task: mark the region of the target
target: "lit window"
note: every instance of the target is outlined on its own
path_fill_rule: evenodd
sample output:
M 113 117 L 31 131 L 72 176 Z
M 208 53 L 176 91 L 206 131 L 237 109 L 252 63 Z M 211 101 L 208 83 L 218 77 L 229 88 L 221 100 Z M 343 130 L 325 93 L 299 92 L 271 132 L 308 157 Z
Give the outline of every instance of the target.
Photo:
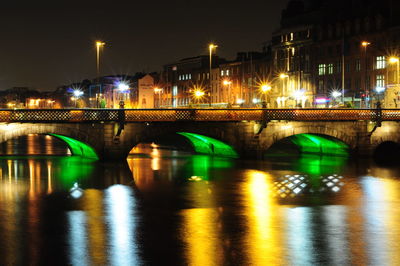
M 290 33 L 290 40 L 293 41 L 294 37 L 294 33 Z
M 355 68 L 356 71 L 361 71 L 361 60 L 360 59 L 356 59 L 356 63 Z
M 224 76 L 224 70 L 221 70 L 221 76 Z
M 319 75 L 325 75 L 326 73 L 326 64 L 319 64 L 318 69 L 318 71 Z
M 333 74 L 333 64 L 328 64 L 328 74 Z
M 190 73 L 189 75 L 189 79 L 192 79 L 192 77 Z
M 385 56 L 377 56 L 376 59 L 376 69 L 384 69 L 386 66 L 386 60 Z
M 379 88 L 384 88 L 385 86 L 385 79 L 384 75 L 377 75 L 376 78 L 376 87 Z
M 181 80 L 181 75 L 179 75 L 178 80 Z
M 226 71 L 226 75 L 229 76 L 229 72 L 231 71 L 227 70 Z
M 186 81 L 187 80 L 189 79 L 189 75 L 187 73 L 185 77 L 186 77 Z

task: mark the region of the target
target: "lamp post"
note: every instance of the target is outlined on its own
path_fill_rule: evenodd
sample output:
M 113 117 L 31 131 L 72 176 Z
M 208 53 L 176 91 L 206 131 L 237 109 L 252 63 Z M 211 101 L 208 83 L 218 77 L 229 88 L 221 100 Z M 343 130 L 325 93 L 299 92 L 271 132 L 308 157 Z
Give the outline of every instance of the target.
M 211 79 L 212 69 L 212 58 L 213 50 L 217 48 L 218 46 L 219 45 L 211 44 L 209 46 L 209 105 L 211 108 L 211 99 L 212 83 Z
M 335 104 L 337 103 L 337 97 L 338 99 L 341 95 L 342 97 L 342 93 L 338 91 L 334 90 L 336 91 L 332 91 L 331 95 L 334 100 Z
M 75 102 L 75 108 L 77 108 L 77 100 L 84 94 L 83 91 L 82 91 L 78 89 L 77 89 L 73 91 L 73 95 L 72 100 L 76 101 Z
M 100 83 L 100 52 L 102 47 L 104 47 L 105 43 L 101 41 L 96 41 L 96 79 L 97 83 Z M 102 95 L 102 92 L 101 85 L 97 84 L 101 87 L 99 87 L 99 92 L 100 93 L 96 94 L 96 107 L 100 107 L 100 103 Z M 89 98 L 91 98 L 91 95 L 89 95 Z
M 194 88 L 193 94 L 194 98 L 195 98 L 197 103 L 199 103 L 201 99 L 205 94 L 205 92 L 198 88 L 197 88 L 195 90 Z
M 267 93 L 271 90 L 271 86 L 268 84 L 262 84 L 260 88 L 262 93 L 263 93 L 264 97 L 264 99 L 262 105 L 263 108 L 267 108 Z
M 370 104 L 370 93 L 369 84 L 367 84 L 368 71 L 367 66 L 368 62 L 367 55 L 367 50 L 368 46 L 372 43 L 365 41 L 364 40 L 361 44 L 364 50 L 365 64 L 365 73 L 364 88 L 366 93 L 366 97 L 365 102 L 366 108 L 368 108 Z
M 105 43 L 101 41 L 96 41 L 96 71 L 97 78 L 99 78 L 100 74 L 100 51 L 103 46 L 104 48 Z
M 125 98 L 124 94 L 129 92 L 130 87 L 129 86 L 129 85 L 123 82 L 120 82 L 118 85 L 118 91 L 120 95 L 119 100 L 120 100 L 119 105 L 121 110 L 122 109 L 124 105 L 125 107 L 124 96 Z
M 224 80 L 223 83 L 224 86 L 228 86 L 228 102 L 227 107 L 230 108 L 231 106 L 231 87 L 232 81 L 228 80 Z

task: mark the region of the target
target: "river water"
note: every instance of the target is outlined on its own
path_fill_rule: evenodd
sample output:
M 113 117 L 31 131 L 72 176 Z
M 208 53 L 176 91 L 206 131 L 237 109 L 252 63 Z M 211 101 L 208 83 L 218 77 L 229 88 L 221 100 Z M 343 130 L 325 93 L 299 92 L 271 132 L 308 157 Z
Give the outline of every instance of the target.
M 124 163 L 100 163 L 69 156 L 67 146 L 51 137 L 31 135 L 1 145 L 0 176 L 0 265 L 257 265 L 398 265 L 400 258 L 400 169 L 380 168 L 371 163 L 336 157 L 307 156 L 293 159 L 271 159 L 267 161 L 251 161 L 212 157 L 165 149 L 156 145 L 139 145 Z M 32 154 L 28 156 L 15 156 L 15 154 Z

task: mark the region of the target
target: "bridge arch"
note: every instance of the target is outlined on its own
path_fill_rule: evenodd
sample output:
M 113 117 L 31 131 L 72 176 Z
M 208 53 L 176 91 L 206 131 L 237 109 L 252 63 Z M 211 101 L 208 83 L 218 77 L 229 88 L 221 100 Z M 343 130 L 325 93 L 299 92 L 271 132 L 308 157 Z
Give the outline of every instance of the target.
M 70 125 L 42 124 L 0 124 L 0 143 L 2 143 L 12 139 L 31 134 L 47 134 L 62 140 L 67 144 L 70 149 L 72 154 L 78 156 L 84 157 L 89 159 L 98 160 L 98 153 L 95 148 L 95 143 L 91 143 L 89 135 L 85 131 Z
M 272 133 L 267 133 L 262 137 L 264 138 L 263 153 L 267 152 L 273 145 L 285 139 L 297 136 L 313 135 L 322 137 L 323 139 L 324 136 L 335 141 L 336 140 L 348 146 L 348 149 L 351 150 L 355 148 L 357 144 L 357 141 L 355 136 L 344 131 L 330 126 L 318 125 L 294 125 L 286 123 L 279 123 L 278 125 L 274 125 L 274 129 L 269 131 Z M 268 131 L 268 128 L 265 130 Z

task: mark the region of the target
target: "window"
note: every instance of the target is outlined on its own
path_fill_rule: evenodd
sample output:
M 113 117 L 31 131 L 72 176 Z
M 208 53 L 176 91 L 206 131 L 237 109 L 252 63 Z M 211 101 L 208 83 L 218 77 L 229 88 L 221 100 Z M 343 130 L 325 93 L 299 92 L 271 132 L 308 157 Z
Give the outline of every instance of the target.
M 333 74 L 333 64 L 328 64 L 328 74 Z
M 192 79 L 192 77 L 190 73 L 189 75 L 189 79 Z
M 356 71 L 360 71 L 361 69 L 361 60 L 360 59 L 356 59 L 355 64 L 355 69 Z
M 386 60 L 385 56 L 377 56 L 376 59 L 376 69 L 384 69 L 386 66 Z
M 379 88 L 384 88 L 385 86 L 385 79 L 384 75 L 377 75 L 376 78 L 376 87 Z
M 180 76 L 179 74 L 178 80 L 182 80 L 181 74 Z
M 290 40 L 293 41 L 294 37 L 294 33 L 290 33 Z
M 318 71 L 319 75 L 325 75 L 326 73 L 326 64 L 319 64 L 318 69 Z
M 221 76 L 224 76 L 224 70 L 221 70 Z
M 226 74 L 228 77 L 230 73 L 229 72 L 231 71 L 227 70 L 226 69 Z

